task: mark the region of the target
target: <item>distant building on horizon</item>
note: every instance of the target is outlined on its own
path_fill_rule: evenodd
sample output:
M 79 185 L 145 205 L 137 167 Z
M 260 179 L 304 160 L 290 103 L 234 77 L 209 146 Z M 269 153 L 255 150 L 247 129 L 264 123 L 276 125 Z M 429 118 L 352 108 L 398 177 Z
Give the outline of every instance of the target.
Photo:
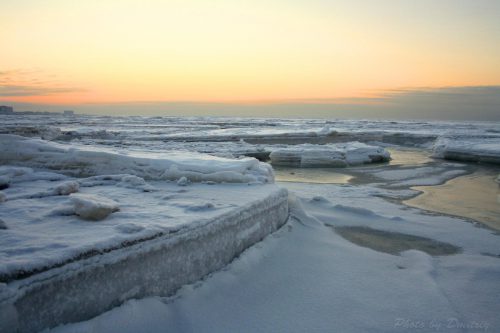
M 0 105 L 0 114 L 10 114 L 14 113 L 13 107 L 10 106 Z

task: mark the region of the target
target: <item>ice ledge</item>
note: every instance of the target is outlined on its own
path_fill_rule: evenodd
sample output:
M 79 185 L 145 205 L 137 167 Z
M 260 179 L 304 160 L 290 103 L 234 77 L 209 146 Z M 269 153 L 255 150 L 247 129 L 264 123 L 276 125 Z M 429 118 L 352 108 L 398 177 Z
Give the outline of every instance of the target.
M 279 228 L 286 222 L 288 215 L 288 192 L 284 189 L 277 189 L 265 198 L 254 201 L 242 207 L 215 218 L 211 223 L 202 224 L 199 228 L 164 236 L 56 268 L 24 279 L 1 285 L 0 316 L 0 332 L 33 332 L 67 323 L 89 319 L 112 308 L 131 298 L 139 298 L 155 295 L 170 296 L 183 285 L 195 282 L 210 273 L 222 268 L 247 248 Z

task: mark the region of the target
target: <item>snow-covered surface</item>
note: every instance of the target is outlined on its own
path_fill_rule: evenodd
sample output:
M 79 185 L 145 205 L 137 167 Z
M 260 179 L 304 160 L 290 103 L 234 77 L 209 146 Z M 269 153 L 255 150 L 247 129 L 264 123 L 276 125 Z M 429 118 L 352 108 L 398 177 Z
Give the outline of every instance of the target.
M 456 218 L 429 215 L 370 195 L 377 191 L 371 187 L 300 184 L 287 183 L 288 188 L 299 197 L 293 207 L 291 220 L 280 231 L 247 251 L 225 269 L 214 274 L 204 281 L 185 287 L 173 298 L 155 297 L 129 301 L 123 305 L 89 321 L 60 327 L 51 331 L 59 333 L 80 332 L 160 332 L 166 329 L 175 332 L 368 332 L 435 331 L 456 332 L 495 331 L 500 327 L 498 290 L 500 286 L 498 278 L 500 273 L 498 235 Z M 455 255 L 434 257 L 418 250 L 410 250 L 397 255 L 392 255 L 356 245 L 339 236 L 330 226 L 365 226 L 379 230 L 400 232 L 434 239 L 461 247 L 461 252 Z
M 235 182 L 246 183 L 251 182 L 270 183 L 274 181 L 272 169 L 268 164 L 262 163 L 253 158 L 228 159 L 192 152 L 172 152 L 151 156 L 147 154 L 126 155 L 111 153 L 103 151 L 86 150 L 40 140 L 5 134 L 0 134 L 0 164 L 7 164 L 39 168 L 53 169 L 68 174 L 76 176 L 87 176 L 113 174 L 129 174 L 152 180 L 176 180 L 182 177 L 186 177 L 192 181 Z
M 313 145 L 309 144 L 299 145 L 289 148 L 276 149 L 271 152 L 270 158 L 273 165 L 304 167 L 343 167 L 378 162 L 388 161 L 390 158 L 390 153 L 381 147 L 373 146 L 358 142 L 351 142 L 343 144 Z
M 135 176 L 126 175 L 79 178 L 49 181 L 45 179 L 46 173 L 31 171 L 29 181 L 20 181 L 13 176 L 13 185 L 4 191 L 7 200 L 0 205 L 0 217 L 9 229 L 0 233 L 0 275 L 3 281 L 12 279 L 19 273 L 45 269 L 65 262 L 92 251 L 103 251 L 117 247 L 124 243 L 152 237 L 159 234 L 173 233 L 208 223 L 216 217 L 256 200 L 261 200 L 279 189 L 275 185 L 219 184 L 193 184 L 181 187 L 172 182 L 154 181 L 147 183 Z M 74 183 L 79 184 L 79 192 L 71 195 L 60 195 L 60 188 L 65 188 Z M 14 175 L 16 168 L 22 179 L 27 168 L 2 167 L 0 172 L 8 170 Z M 97 223 L 81 219 L 102 220 Z M 123 182 L 124 178 L 135 182 Z

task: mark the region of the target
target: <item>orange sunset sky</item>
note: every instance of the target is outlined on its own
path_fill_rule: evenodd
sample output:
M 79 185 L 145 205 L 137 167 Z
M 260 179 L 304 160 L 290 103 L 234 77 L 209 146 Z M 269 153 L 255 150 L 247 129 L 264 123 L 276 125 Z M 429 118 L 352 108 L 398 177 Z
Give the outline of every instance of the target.
M 78 1 L 64 0 L 2 0 L 0 4 L 0 99 L 1 103 L 44 108 L 61 105 L 73 107 L 119 103 L 157 103 L 172 102 L 252 104 L 267 103 L 307 104 L 328 103 L 339 105 L 377 104 L 407 91 L 439 91 L 464 87 L 493 87 L 493 93 L 498 94 L 500 83 L 500 0 L 366 0 L 362 1 L 332 0 L 253 0 L 245 1 L 223 0 L 99 0 Z

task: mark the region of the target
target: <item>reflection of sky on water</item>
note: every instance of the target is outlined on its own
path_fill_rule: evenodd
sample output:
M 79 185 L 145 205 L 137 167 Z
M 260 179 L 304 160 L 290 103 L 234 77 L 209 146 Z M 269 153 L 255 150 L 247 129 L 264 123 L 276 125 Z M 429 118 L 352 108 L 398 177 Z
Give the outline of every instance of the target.
M 424 209 L 448 214 L 461 216 L 484 223 L 493 228 L 500 230 L 500 189 L 497 183 L 495 182 L 496 172 L 490 169 L 481 169 L 471 174 L 458 177 L 449 181 L 445 184 L 437 186 L 423 186 L 415 187 L 415 189 L 425 192 L 416 197 L 405 202 L 408 205 Z

